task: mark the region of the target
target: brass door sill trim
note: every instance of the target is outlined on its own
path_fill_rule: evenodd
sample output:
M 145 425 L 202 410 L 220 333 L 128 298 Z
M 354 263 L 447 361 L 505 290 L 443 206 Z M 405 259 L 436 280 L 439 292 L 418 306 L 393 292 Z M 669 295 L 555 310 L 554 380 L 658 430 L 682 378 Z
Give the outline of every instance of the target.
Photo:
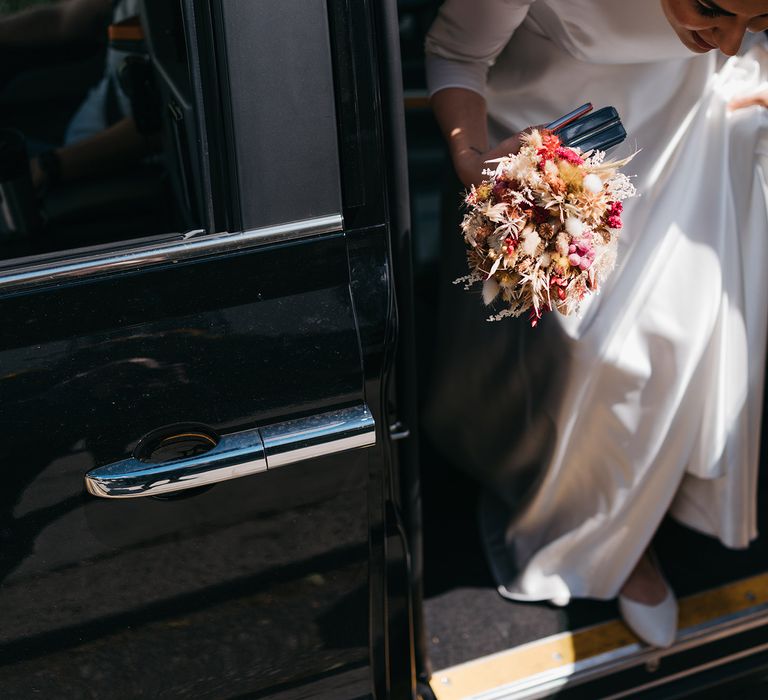
M 549 696 L 557 690 L 578 685 L 634 667 L 657 665 L 662 658 L 768 624 L 768 572 L 680 599 L 680 629 L 675 645 L 662 651 L 642 644 L 619 619 L 570 632 L 564 632 L 435 672 L 430 682 L 437 700 L 530 700 Z M 722 664 L 761 650 L 749 649 L 742 653 L 722 658 Z M 673 679 L 659 679 L 659 684 Z

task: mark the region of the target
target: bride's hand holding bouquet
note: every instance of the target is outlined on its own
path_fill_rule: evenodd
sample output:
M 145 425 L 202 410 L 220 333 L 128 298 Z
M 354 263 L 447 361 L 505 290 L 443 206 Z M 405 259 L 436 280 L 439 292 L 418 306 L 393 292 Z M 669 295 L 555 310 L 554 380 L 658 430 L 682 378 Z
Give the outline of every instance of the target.
M 521 132 L 510 136 L 491 149 L 482 150 L 476 146 L 466 146 L 461 150 L 454 154 L 454 161 L 459 178 L 467 189 L 479 185 L 484 179 L 488 161 L 518 153 L 521 146 L 523 137 L 530 129 Z

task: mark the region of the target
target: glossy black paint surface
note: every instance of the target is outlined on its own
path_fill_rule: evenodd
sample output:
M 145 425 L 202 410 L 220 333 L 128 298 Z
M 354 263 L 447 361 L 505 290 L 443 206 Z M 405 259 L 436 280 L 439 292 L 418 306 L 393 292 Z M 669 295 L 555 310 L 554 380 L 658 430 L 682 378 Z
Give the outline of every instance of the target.
M 396 342 L 396 322 L 381 98 L 378 25 L 371 0 L 328 0 L 328 13 L 344 232 L 60 284 L 55 281 L 0 296 L 0 419 L 6 438 L 0 446 L 0 694 L 1 698 L 257 697 L 271 700 L 387 698 L 405 688 L 402 651 L 411 644 L 403 611 L 408 556 L 392 505 L 394 488 L 387 395 Z M 82 478 L 91 468 L 125 458 L 144 435 L 170 423 L 193 422 L 226 433 L 362 402 L 370 407 L 377 425 L 377 446 L 308 461 L 168 498 L 109 501 L 86 495 Z M 208 183 L 202 202 L 208 231 L 241 231 L 255 214 L 280 222 L 297 218 L 290 206 L 279 205 L 278 216 L 257 209 L 275 205 L 269 198 L 242 200 L 243 169 L 241 133 L 233 128 L 233 106 L 247 87 L 232 81 L 232 61 L 250 61 L 248 41 L 230 53 L 222 2 L 181 1 L 183 12 L 198 47 L 201 127 L 210 149 L 201 161 Z M 294 124 L 271 118 L 277 125 L 288 139 Z M 270 108 L 266 98 L 249 102 L 254 110 Z M 286 179 L 290 201 L 302 196 Z M 237 3 L 238 11 L 253 12 L 252 5 Z
M 347 279 L 345 244 L 342 236 L 313 243 L 305 242 L 255 254 L 234 256 L 218 261 L 176 264 L 168 268 L 101 281 L 14 296 L 1 302 L 7 334 L 2 361 L 6 396 L 16 394 L 27 404 L 44 394 L 48 402 L 67 402 L 75 391 L 83 405 L 77 429 L 89 430 L 106 420 L 96 439 L 100 456 L 106 459 L 119 457 L 128 445 L 164 423 L 190 420 L 207 423 L 218 430 L 246 426 L 251 422 L 351 401 L 361 396 L 360 358 Z M 103 416 L 104 393 L 123 421 L 114 423 L 115 415 Z M 106 390 L 100 375 L 110 382 L 121 377 L 120 391 Z
M 181 501 L 100 502 L 74 491 L 53 505 L 22 497 L 14 510 L 13 534 L 19 543 L 34 533 L 34 550 L 17 551 L 18 565 L 3 580 L 4 622 L 0 650 L 5 664 L 0 675 L 5 697 L 136 697 L 166 694 L 175 697 L 224 697 L 367 665 L 367 553 L 365 453 L 361 451 L 353 461 L 318 460 L 311 474 L 292 467 L 267 475 L 224 484 Z M 89 454 L 77 453 L 53 462 L 27 489 L 28 494 L 53 491 L 64 480 L 76 484 Z
M 9 437 L 2 447 L 0 505 L 0 604 L 4 612 L 0 635 L 0 682 L 4 697 L 28 697 L 35 693 L 65 697 L 136 697 L 157 692 L 180 697 L 229 697 L 237 693 L 297 686 L 311 679 L 350 672 L 357 694 L 369 664 L 369 525 L 370 449 L 309 461 L 168 500 L 105 501 L 84 494 L 83 475 L 94 466 L 121 459 L 149 431 L 175 421 L 197 421 L 223 433 L 364 399 L 363 354 L 369 358 L 371 377 L 381 372 L 388 280 L 380 230 L 357 244 L 353 267 L 376 276 L 352 299 L 346 236 L 336 235 L 237 255 L 0 298 L 5 330 L 0 348 L 0 418 Z

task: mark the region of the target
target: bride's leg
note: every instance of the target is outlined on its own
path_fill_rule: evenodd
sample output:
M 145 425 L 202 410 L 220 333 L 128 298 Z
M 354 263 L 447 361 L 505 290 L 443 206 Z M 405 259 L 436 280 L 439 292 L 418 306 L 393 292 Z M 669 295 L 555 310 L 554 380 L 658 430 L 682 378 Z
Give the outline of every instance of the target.
M 620 594 L 633 601 L 646 605 L 654 606 L 662 602 L 667 594 L 668 588 L 661 573 L 646 550 L 637 564 L 621 588 Z

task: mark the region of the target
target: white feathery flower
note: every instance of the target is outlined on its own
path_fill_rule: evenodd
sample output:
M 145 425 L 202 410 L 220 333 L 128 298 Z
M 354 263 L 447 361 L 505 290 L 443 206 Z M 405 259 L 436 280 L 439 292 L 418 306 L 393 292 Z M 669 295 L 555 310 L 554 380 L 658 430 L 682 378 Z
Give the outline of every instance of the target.
M 480 209 L 481 213 L 491 221 L 499 223 L 504 223 L 508 220 L 506 216 L 508 207 L 507 203 L 501 203 L 493 205 L 488 202 L 484 204 L 484 208 Z
M 483 282 L 482 289 L 482 293 L 483 301 L 486 306 L 491 304 L 500 292 L 500 287 L 494 278 L 489 278 Z
M 520 248 L 523 253 L 530 256 L 534 256 L 541 241 L 540 237 L 536 230 L 531 226 L 526 227 L 521 235 L 520 242 Z
M 630 198 L 636 195 L 636 189 L 632 183 L 626 175 L 622 173 L 618 173 L 609 181 L 609 191 L 613 199 L 617 201 L 622 201 L 625 199 Z
M 593 173 L 590 173 L 584 177 L 583 184 L 584 189 L 588 192 L 592 194 L 597 194 L 602 190 L 603 184 L 601 178 L 597 175 Z
M 554 161 L 550 160 L 546 160 L 544 167 L 544 170 L 547 175 L 554 176 L 558 176 L 559 172 L 558 168 Z
M 576 238 L 580 237 L 583 233 L 584 229 L 584 225 L 581 220 L 572 216 L 568 216 L 565 221 L 565 228 L 568 233 L 572 238 Z
M 543 142 L 541 134 L 538 130 L 532 130 L 523 136 L 523 142 L 535 151 L 539 149 L 543 146 Z

